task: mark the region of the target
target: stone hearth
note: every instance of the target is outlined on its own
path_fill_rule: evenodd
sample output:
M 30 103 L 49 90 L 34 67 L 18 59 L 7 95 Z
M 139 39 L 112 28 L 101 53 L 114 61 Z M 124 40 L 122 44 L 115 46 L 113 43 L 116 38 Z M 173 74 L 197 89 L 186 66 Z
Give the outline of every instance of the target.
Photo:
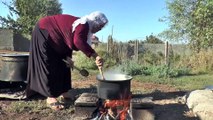
M 130 110 L 134 119 L 135 120 L 154 120 L 155 114 L 154 116 L 153 109 L 153 104 L 152 97 L 145 97 L 145 98 L 140 96 L 134 95 L 133 96 L 130 103 Z M 75 102 L 75 116 L 77 116 L 81 118 L 81 119 L 90 120 L 91 116 L 92 118 L 93 113 L 96 109 L 99 101 L 100 100 L 97 95 L 98 94 L 92 93 L 84 93 L 79 96 L 79 97 Z

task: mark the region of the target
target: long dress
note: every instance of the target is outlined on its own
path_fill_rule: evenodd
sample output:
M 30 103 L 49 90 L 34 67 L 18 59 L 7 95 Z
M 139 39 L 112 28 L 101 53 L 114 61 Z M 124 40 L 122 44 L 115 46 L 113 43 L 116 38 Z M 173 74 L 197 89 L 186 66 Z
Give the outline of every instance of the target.
M 72 25 L 74 21 L 79 18 L 69 15 L 56 15 L 52 16 L 45 17 L 38 21 L 36 25 L 32 34 L 32 38 L 30 46 L 30 54 L 28 64 L 28 69 L 27 82 L 26 93 L 27 97 L 31 97 L 32 93 L 38 93 L 46 97 L 57 97 L 63 93 L 68 91 L 71 87 L 71 72 L 70 70 L 63 61 L 67 56 L 71 57 L 73 50 L 79 50 L 83 52 L 86 56 L 90 57 L 95 52 L 87 42 L 87 38 L 89 30 L 89 26 L 88 23 L 84 24 L 81 24 L 76 27 L 75 32 L 72 32 Z

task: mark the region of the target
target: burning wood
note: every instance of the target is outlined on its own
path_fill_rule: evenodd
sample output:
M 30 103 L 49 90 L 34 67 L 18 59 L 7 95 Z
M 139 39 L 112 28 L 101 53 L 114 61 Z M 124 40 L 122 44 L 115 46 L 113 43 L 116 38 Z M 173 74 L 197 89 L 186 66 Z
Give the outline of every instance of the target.
M 154 120 L 153 106 L 153 102 L 151 97 L 149 97 L 135 96 L 134 94 L 130 96 L 125 99 L 124 98 L 120 99 L 102 99 L 97 96 L 97 94 L 93 93 L 83 93 L 75 102 L 75 116 L 77 116 L 81 118 L 76 120 L 84 119 L 82 120 L 134 120 Z
M 129 97 L 129 99 L 114 100 L 110 100 L 108 99 L 103 102 L 102 102 L 101 98 L 98 106 L 98 110 L 97 108 L 95 115 L 96 114 L 94 118 L 91 120 L 132 120 L 132 117 L 130 113 L 131 113 L 130 110 L 130 103 L 131 99 L 130 98 L 132 97 Z

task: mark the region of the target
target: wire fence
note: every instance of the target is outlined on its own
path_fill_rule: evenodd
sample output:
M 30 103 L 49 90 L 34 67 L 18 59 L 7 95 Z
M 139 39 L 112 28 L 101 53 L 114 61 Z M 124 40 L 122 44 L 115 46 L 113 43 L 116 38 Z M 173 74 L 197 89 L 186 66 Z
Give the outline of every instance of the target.
M 164 43 L 166 44 L 149 44 L 140 42 L 137 40 L 126 43 L 113 41 L 112 39 L 109 39 L 107 45 L 107 50 L 108 54 L 115 58 L 119 61 L 126 60 L 126 59 L 131 60 L 138 61 L 142 55 L 148 52 L 156 54 L 160 54 L 163 55 L 165 62 L 165 64 L 167 64 L 169 55 L 172 51 L 172 54 L 184 55 L 188 55 L 192 52 L 191 51 L 187 45 L 177 44 L 172 45 L 167 42 Z

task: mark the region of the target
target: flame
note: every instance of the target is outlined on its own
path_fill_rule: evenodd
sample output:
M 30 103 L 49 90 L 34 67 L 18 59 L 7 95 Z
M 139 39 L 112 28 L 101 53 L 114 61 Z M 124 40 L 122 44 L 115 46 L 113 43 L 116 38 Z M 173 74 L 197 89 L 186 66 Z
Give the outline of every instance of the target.
M 105 120 L 109 120 L 109 117 L 113 119 L 120 120 L 126 120 L 131 118 L 132 120 L 131 115 L 129 110 L 130 106 L 130 103 L 132 96 L 131 92 L 128 96 L 129 97 L 125 97 L 121 96 L 120 98 L 122 99 L 112 100 L 108 100 L 110 99 L 104 100 L 103 104 L 102 102 L 100 102 L 98 110 L 100 114 L 98 114 L 99 116 L 98 115 L 98 120 L 102 119 L 103 117 Z
M 111 110 L 116 110 L 117 115 L 119 115 L 119 120 L 126 120 L 126 116 L 127 116 L 130 105 L 130 99 L 127 99 L 123 100 L 105 100 L 104 107 L 105 108 Z M 121 110 L 116 109 L 119 107 L 121 107 Z M 108 112 L 109 114 L 109 111 Z
M 128 98 L 127 100 L 106 100 L 104 106 L 106 108 L 114 108 L 119 106 L 128 107 L 130 102 Z

